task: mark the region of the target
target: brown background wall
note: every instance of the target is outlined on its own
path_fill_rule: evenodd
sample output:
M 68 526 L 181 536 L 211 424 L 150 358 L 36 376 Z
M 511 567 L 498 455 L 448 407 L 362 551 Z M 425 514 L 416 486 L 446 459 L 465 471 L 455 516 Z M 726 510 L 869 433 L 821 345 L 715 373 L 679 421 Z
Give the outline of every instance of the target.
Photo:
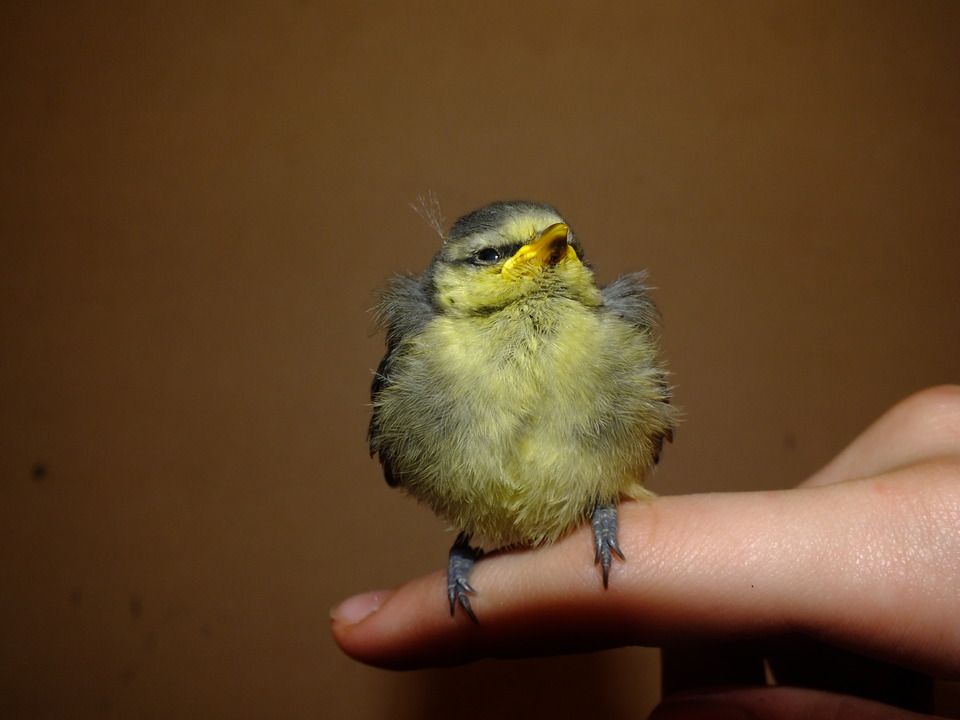
M 448 221 L 488 201 L 520 197 L 554 202 L 571 221 L 603 279 L 648 266 L 665 319 L 664 342 L 687 419 L 652 485 L 661 493 L 787 487 L 817 468 L 892 402 L 923 386 L 960 379 L 960 5 L 954 2 L 492 3 L 215 2 L 5 2 L 0 9 L 0 77 L 3 91 L 0 235 L 0 437 L 0 713 L 5 717 L 402 718 L 499 716 L 634 716 L 653 706 L 658 679 L 656 651 L 638 650 L 521 663 L 485 662 L 467 669 L 393 674 L 360 667 L 336 651 L 327 631 L 328 611 L 340 598 L 442 567 L 450 537 L 425 509 L 387 488 L 365 450 L 366 391 L 382 342 L 368 333 L 373 291 L 392 271 L 423 268 L 438 240 L 407 207 L 420 193 L 437 192 Z

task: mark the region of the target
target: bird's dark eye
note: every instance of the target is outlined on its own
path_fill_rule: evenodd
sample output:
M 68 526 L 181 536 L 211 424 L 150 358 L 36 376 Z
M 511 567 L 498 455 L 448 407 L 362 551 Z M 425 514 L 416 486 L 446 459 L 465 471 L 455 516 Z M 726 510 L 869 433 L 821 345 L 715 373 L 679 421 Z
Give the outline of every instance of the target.
M 500 251 L 495 248 L 489 247 L 488 247 L 477 250 L 474 254 L 474 258 L 481 263 L 492 263 L 498 261 L 501 257 Z

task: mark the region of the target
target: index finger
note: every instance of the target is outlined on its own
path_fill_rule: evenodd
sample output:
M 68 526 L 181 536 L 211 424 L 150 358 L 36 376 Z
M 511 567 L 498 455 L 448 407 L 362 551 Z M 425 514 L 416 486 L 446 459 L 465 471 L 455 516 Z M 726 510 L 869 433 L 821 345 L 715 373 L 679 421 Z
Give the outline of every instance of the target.
M 628 559 L 616 566 L 609 590 L 604 591 L 591 561 L 589 529 L 583 527 L 557 544 L 534 550 L 499 554 L 479 562 L 471 579 L 480 591 L 473 604 L 481 623 L 477 627 L 461 616 L 451 618 L 443 607 L 445 578 L 440 572 L 414 581 L 377 600 L 378 609 L 360 620 L 335 612 L 333 629 L 336 640 L 350 656 L 384 667 L 413 667 L 459 663 L 486 656 L 540 655 L 634 644 L 657 646 L 681 642 L 742 639 L 798 632 L 943 676 L 960 677 L 960 629 L 954 618 L 960 587 L 960 482 L 960 462 L 953 459 L 925 463 L 874 478 L 790 491 L 665 497 L 648 504 L 624 503 L 621 508 L 621 545 Z

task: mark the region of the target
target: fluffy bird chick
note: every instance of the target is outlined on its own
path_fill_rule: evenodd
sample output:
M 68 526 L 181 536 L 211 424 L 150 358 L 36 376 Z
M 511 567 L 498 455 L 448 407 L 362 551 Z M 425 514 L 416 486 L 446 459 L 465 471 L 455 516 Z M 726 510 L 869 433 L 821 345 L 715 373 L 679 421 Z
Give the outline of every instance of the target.
M 600 290 L 571 229 L 552 206 L 528 202 L 496 202 L 458 219 L 424 274 L 395 276 L 382 291 L 378 314 L 386 332 L 387 350 L 373 381 L 369 450 L 379 456 L 387 482 L 417 497 L 461 531 L 451 551 L 448 567 L 448 595 L 452 614 L 458 602 L 474 622 L 468 577 L 481 549 L 528 546 L 551 542 L 591 518 L 594 532 L 596 558 L 607 586 L 613 554 L 623 558 L 617 543 L 617 504 L 621 498 L 648 499 L 653 494 L 643 487 L 644 476 L 656 462 L 664 439 L 670 439 L 674 420 L 666 374 L 659 361 L 654 333 L 657 315 L 640 273 L 628 275 Z

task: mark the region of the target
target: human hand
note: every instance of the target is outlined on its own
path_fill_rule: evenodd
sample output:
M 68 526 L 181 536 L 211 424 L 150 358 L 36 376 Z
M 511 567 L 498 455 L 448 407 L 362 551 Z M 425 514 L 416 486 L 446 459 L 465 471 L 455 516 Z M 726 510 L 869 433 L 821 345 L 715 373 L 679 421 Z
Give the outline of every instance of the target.
M 590 528 L 581 528 L 553 546 L 486 556 L 471 577 L 483 591 L 473 602 L 481 625 L 450 616 L 444 607 L 446 576 L 440 572 L 410 582 L 399 588 L 350 598 L 333 611 L 333 635 L 344 651 L 356 659 L 381 667 L 406 668 L 462 663 L 482 657 L 533 656 L 631 645 L 672 646 L 693 643 L 722 643 L 798 634 L 943 678 L 960 679 L 960 622 L 956 619 L 960 596 L 960 387 L 940 387 L 918 393 L 891 409 L 822 470 L 794 490 L 662 497 L 649 504 L 623 503 L 620 513 L 620 544 L 626 556 L 608 590 L 597 582 L 597 570 L 582 554 L 591 545 Z M 843 701 L 848 717 L 862 711 L 904 713 L 875 703 L 805 690 L 767 688 L 712 694 L 707 705 L 748 708 L 758 717 L 816 717 Z M 696 710 L 687 700 L 666 702 L 658 711 L 664 713 Z

